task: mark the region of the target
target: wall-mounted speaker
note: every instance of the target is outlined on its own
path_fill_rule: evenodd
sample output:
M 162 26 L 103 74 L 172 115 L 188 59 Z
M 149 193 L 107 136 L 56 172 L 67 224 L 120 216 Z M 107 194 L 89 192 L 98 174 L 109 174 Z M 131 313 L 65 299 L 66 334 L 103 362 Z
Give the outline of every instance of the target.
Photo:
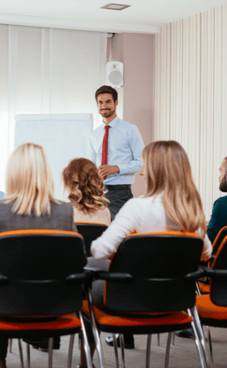
M 123 63 L 118 61 L 111 61 L 106 63 L 106 83 L 110 86 L 119 88 L 123 86 Z

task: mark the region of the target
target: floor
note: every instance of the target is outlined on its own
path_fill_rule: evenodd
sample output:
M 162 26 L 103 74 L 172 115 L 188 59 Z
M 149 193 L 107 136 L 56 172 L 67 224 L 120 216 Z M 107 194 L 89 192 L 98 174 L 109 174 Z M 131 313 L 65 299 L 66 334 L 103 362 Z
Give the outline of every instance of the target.
M 175 337 L 175 345 L 171 346 L 170 361 L 169 368 L 199 368 L 200 364 L 195 346 L 194 341 L 190 339 Z M 211 328 L 211 334 L 213 343 L 214 359 L 215 364 L 210 365 L 211 368 L 227 368 L 227 329 L 223 329 Z M 125 350 L 127 368 L 136 368 L 145 367 L 146 336 L 135 336 L 135 350 Z M 151 356 L 151 367 L 159 368 L 164 367 L 165 351 L 165 346 L 167 334 L 161 334 L 160 346 L 157 346 L 157 335 L 153 335 L 152 339 Z M 67 358 L 69 337 L 67 336 L 61 338 L 61 350 L 55 350 L 53 356 L 53 368 L 60 368 L 67 367 Z M 41 352 L 32 348 L 31 351 L 31 368 L 43 368 L 48 367 L 48 353 Z M 8 352 L 7 361 L 7 368 L 20 368 L 20 365 L 17 340 L 13 340 L 12 353 Z M 113 348 L 107 346 L 104 341 L 105 337 L 109 335 L 102 333 L 102 340 L 104 349 L 105 367 L 107 368 L 111 368 L 115 367 L 115 361 Z M 78 341 L 76 336 L 74 346 L 72 368 L 76 368 L 77 364 L 79 364 L 79 356 Z M 26 361 L 26 344 L 22 342 L 24 358 Z M 95 368 L 99 367 L 97 358 L 95 354 L 94 362 Z M 118 353 L 120 354 L 120 349 L 118 349 Z

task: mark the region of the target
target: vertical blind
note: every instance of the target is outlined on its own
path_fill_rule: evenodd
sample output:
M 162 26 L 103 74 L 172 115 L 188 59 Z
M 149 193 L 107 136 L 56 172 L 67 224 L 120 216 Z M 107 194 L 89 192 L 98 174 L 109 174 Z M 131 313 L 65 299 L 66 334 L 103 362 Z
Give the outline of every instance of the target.
M 0 133 L 0 190 L 5 190 L 5 169 L 9 155 L 14 147 L 15 115 L 20 114 L 45 113 L 92 113 L 94 117 L 94 127 L 98 127 L 99 121 L 94 96 L 95 90 L 105 83 L 106 39 L 106 33 L 43 28 L 4 25 L 0 25 Z
M 227 82 L 227 4 L 199 14 L 186 19 L 160 27 L 160 33 L 156 35 L 155 88 L 155 121 L 154 134 L 155 140 L 167 140 L 172 139 L 180 142 L 188 154 L 192 168 L 193 176 L 197 187 L 201 195 L 207 221 L 210 217 L 213 203 L 221 194 L 219 190 L 219 168 L 223 158 L 227 156 L 227 127 L 226 114 L 227 96 L 226 92 Z

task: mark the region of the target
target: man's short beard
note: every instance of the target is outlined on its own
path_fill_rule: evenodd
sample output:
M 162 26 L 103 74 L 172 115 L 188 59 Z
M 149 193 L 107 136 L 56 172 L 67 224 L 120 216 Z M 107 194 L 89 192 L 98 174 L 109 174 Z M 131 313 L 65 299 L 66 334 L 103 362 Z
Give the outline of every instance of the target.
M 109 117 L 113 115 L 115 111 L 116 110 L 110 110 L 105 112 L 103 112 L 105 111 L 101 112 L 102 117 L 108 118 Z
M 223 178 L 221 182 L 220 183 L 219 187 L 220 191 L 225 192 L 227 192 L 227 182 L 226 178 Z

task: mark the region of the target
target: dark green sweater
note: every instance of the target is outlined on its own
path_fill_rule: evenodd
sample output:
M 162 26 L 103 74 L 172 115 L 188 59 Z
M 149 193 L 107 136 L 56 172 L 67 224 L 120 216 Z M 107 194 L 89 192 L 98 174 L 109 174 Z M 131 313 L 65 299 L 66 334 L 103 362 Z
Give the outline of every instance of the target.
M 214 240 L 219 231 L 222 227 L 227 226 L 227 196 L 223 196 L 225 197 L 221 197 L 214 202 L 211 218 L 207 229 L 208 236 L 212 243 L 213 243 Z

